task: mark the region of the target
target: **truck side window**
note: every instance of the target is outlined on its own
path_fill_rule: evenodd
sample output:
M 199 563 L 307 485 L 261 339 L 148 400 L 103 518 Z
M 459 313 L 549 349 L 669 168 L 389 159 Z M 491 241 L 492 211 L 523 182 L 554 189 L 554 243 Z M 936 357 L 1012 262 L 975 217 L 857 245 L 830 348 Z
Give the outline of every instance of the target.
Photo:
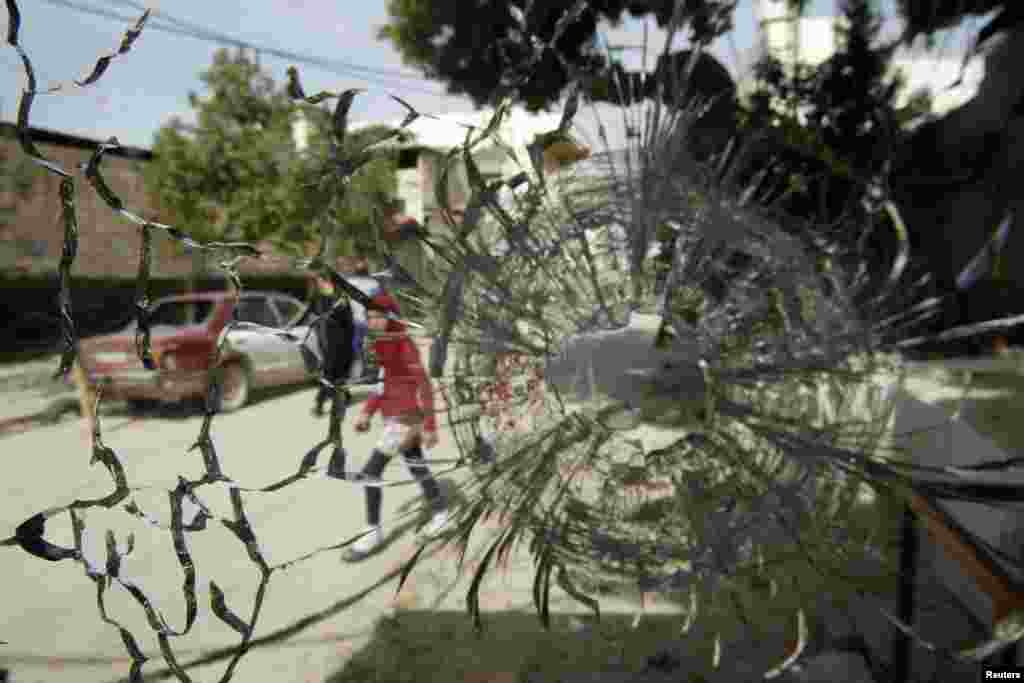
M 264 298 L 244 298 L 237 305 L 237 319 L 242 322 L 248 322 L 270 327 L 277 327 L 278 323 L 275 313 L 270 307 L 268 301 Z

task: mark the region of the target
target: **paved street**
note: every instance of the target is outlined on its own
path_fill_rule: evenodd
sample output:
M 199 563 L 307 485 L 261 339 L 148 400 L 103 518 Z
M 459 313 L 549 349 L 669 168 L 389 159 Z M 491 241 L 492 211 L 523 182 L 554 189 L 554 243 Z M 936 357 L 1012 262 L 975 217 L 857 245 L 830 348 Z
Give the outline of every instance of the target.
M 409 516 L 386 527 L 388 548 L 358 565 L 342 564 L 339 549 L 325 552 L 272 576 L 255 638 L 290 636 L 286 642 L 257 647 L 240 662 L 235 681 L 321 681 L 364 644 L 376 619 L 396 607 L 465 610 L 464 593 L 475 567 L 472 558 L 489 534 L 477 533 L 467 561 L 467 576 L 455 586 L 454 557 L 447 550 L 418 567 L 396 603 L 397 572 L 416 547 Z M 0 666 L 10 670 L 12 682 L 114 681 L 127 674 L 129 661 L 116 629 L 102 623 L 97 612 L 95 588 L 77 562 L 48 563 L 16 548 L 0 548 L 0 575 L 5 580 L 0 623 Z M 99 464 L 91 468 L 78 419 L 1 438 L 6 473 L 0 505 L 0 537 L 10 537 L 18 524 L 43 509 L 110 493 L 110 480 Z M 255 402 L 238 413 L 215 418 L 213 436 L 224 472 L 245 487 L 262 487 L 294 474 L 304 453 L 324 436 L 328 424 L 309 415 L 314 390 L 302 389 Z M 277 492 L 244 494 L 246 510 L 268 563 L 275 566 L 352 537 L 365 525 L 362 491 L 344 482 L 317 477 L 295 483 Z M 118 453 L 131 485 L 152 487 L 133 496 L 141 509 L 162 521 L 169 521 L 166 490 L 174 487 L 178 473 L 197 479 L 203 465 L 199 453 L 185 453 L 198 434 L 201 415 L 136 418 L 113 414 L 104 419 L 104 442 Z M 221 525 L 213 522 L 204 531 L 186 535 L 198 574 L 199 619 L 190 635 L 172 641 L 182 663 L 238 642 L 238 636 L 210 613 L 209 580 L 217 581 L 231 609 L 245 618 L 252 609 L 259 574 L 240 543 Z M 88 512 L 87 558 L 99 568 L 105 565 L 104 531 L 114 529 L 122 546 L 129 530 L 135 532 L 135 550 L 125 561 L 123 573 L 138 583 L 176 630 L 184 624 L 183 572 L 175 557 L 170 535 L 124 513 L 104 510 Z M 484 590 L 482 609 L 531 608 L 532 569 L 525 552 L 504 576 L 496 573 Z M 120 588 L 108 592 L 108 611 L 142 639 L 142 647 L 154 655 L 145 672 L 164 669 L 155 640 L 138 605 Z M 420 495 L 415 485 L 385 489 L 384 520 L 399 520 L 399 507 Z M 357 434 L 347 426 L 344 437 L 354 469 L 364 462 L 378 433 Z M 227 488 L 206 487 L 201 496 L 217 516 L 232 517 Z M 67 513 L 49 521 L 45 538 L 61 545 L 73 545 Z M 441 443 L 427 457 L 447 460 L 458 455 L 452 437 L 442 431 Z M 228 659 L 188 672 L 197 680 L 219 679 Z M 388 479 L 404 474 L 402 464 L 395 460 L 384 474 Z M 553 594 L 552 611 L 557 611 L 564 602 Z M 467 475 L 446 476 L 452 483 Z M 320 455 L 325 466 L 330 452 Z M 634 609 L 624 602 L 619 611 Z M 434 465 L 439 474 L 447 465 Z
M 464 577 L 455 577 L 454 558 L 448 550 L 426 558 L 396 599 L 395 590 L 401 565 L 416 549 L 409 518 L 399 509 L 419 496 L 418 486 L 387 488 L 384 503 L 388 548 L 358 565 L 343 564 L 338 550 L 326 551 L 273 574 L 257 627 L 253 649 L 238 665 L 235 681 L 322 681 L 368 643 L 375 621 L 397 609 L 463 611 L 465 590 L 476 566 L 473 558 L 489 540 L 486 528 L 473 536 Z M 14 548 L 0 548 L 0 576 L 4 580 L 0 627 L 0 668 L 9 669 L 11 682 L 113 682 L 127 675 L 129 662 L 117 631 L 99 620 L 94 586 L 76 562 L 49 563 Z M 78 420 L 72 420 L 0 438 L 5 470 L 0 508 L 0 538 L 10 537 L 18 524 L 43 509 L 110 493 L 110 480 L 99 464 L 91 467 Z M 327 422 L 310 417 L 313 389 L 302 389 L 261 397 L 238 413 L 216 418 L 212 433 L 224 472 L 245 487 L 258 488 L 292 475 L 306 451 L 325 435 Z M 345 483 L 318 477 L 295 483 L 275 493 L 244 493 L 246 510 L 269 564 L 285 563 L 350 538 L 364 526 L 364 509 L 362 492 Z M 228 661 L 226 651 L 239 637 L 210 613 L 209 581 L 218 583 L 232 611 L 247 618 L 253 607 L 258 574 L 238 540 L 217 522 L 186 537 L 198 572 L 199 617 L 191 635 L 171 641 L 182 665 L 207 656 L 210 664 L 187 668 L 194 680 L 219 680 Z M 140 508 L 165 522 L 169 520 L 166 490 L 174 487 L 178 473 L 196 479 L 202 468 L 199 452 L 186 453 L 198 433 L 201 416 L 166 413 L 140 419 L 114 413 L 104 418 L 104 440 L 118 454 L 131 485 L 148 487 L 133 496 Z M 96 567 L 105 565 L 104 533 L 113 528 L 122 547 L 128 531 L 135 533 L 135 550 L 125 561 L 123 573 L 137 582 L 176 630 L 184 624 L 183 574 L 168 534 L 122 512 L 89 511 L 87 557 Z M 524 549 L 506 569 L 489 578 L 482 592 L 482 610 L 531 610 L 532 565 Z M 137 604 L 117 587 L 107 593 L 108 612 L 141 638 L 141 645 L 153 658 L 143 671 L 150 673 L 166 670 L 155 640 Z M 362 466 L 376 437 L 378 423 L 366 436 L 344 429 L 351 470 Z M 226 488 L 206 487 L 202 498 L 217 516 L 232 517 Z M 920 378 L 913 393 L 942 404 L 960 393 Z M 60 545 L 72 546 L 70 523 L 65 513 L 48 522 L 46 538 Z M 552 613 L 586 612 L 558 590 L 552 591 Z M 441 443 L 427 457 L 449 460 L 457 455 L 451 435 L 442 430 Z M 602 613 L 635 613 L 636 604 L 624 599 L 602 600 Z M 678 611 L 666 603 L 647 604 L 648 613 Z M 388 479 L 405 474 L 396 460 L 384 474 Z M 454 484 L 466 474 L 444 476 Z
M 5 664 L 15 681 L 102 681 L 127 673 L 124 647 L 115 629 L 103 625 L 97 613 L 95 591 L 79 564 L 67 562 L 51 564 L 15 549 L 3 549 L 0 568 L 5 583 L 0 628 Z M 2 443 L 7 472 L 0 512 L 6 538 L 22 520 L 45 508 L 110 492 L 109 478 L 101 466 L 90 467 L 77 420 L 5 438 Z M 213 434 L 224 471 L 247 488 L 264 486 L 294 473 L 305 451 L 323 437 L 327 423 L 309 416 L 313 390 L 303 390 L 251 405 L 239 413 L 215 419 Z M 246 508 L 268 562 L 276 565 L 357 534 L 364 523 L 362 492 L 344 483 L 320 478 L 296 483 L 277 493 L 246 495 Z M 339 551 L 328 552 L 273 576 L 256 635 L 268 634 L 368 587 L 407 556 L 413 547 L 411 535 L 400 535 L 386 551 L 355 568 L 339 563 Z M 198 432 L 201 416 L 183 418 L 105 419 L 105 442 L 116 451 L 125 467 L 130 484 L 173 489 L 178 472 L 194 478 L 202 471 L 199 453 L 185 454 Z M 209 615 L 208 581 L 214 579 L 225 592 L 228 605 L 242 616 L 251 611 L 258 575 L 239 542 L 219 524 L 211 524 L 205 531 L 187 536 L 199 575 L 200 620 L 191 636 L 175 641 L 176 650 L 196 652 L 237 642 L 237 636 Z M 167 532 L 159 532 L 123 513 L 102 511 L 89 514 L 90 554 L 103 567 L 102 535 L 105 528 L 136 532 L 137 547 L 124 566 L 177 629 L 183 624 L 185 611 L 179 567 Z M 389 604 L 395 585 L 393 581 L 368 599 L 374 606 L 350 610 L 307 630 L 299 640 L 327 642 L 313 651 L 293 647 L 270 658 L 278 675 L 266 676 L 268 664 L 257 652 L 240 666 L 237 680 L 301 680 L 279 668 L 295 666 L 320 681 L 349 647 L 331 639 L 370 628 L 377 612 Z M 110 610 L 137 635 L 151 632 L 123 591 L 114 590 Z M 141 509 L 168 520 L 166 494 L 155 490 L 140 492 L 136 499 Z M 357 466 L 367 457 L 376 434 L 359 435 L 346 431 L 345 440 Z M 416 487 L 401 487 L 385 493 L 385 516 L 389 519 L 401 503 L 419 492 Z M 231 516 L 227 493 L 206 490 L 202 498 L 220 515 Z M 62 514 L 46 537 L 70 546 L 70 526 Z M 453 444 L 446 440 L 433 455 L 450 458 Z M 146 669 L 160 668 L 157 660 Z

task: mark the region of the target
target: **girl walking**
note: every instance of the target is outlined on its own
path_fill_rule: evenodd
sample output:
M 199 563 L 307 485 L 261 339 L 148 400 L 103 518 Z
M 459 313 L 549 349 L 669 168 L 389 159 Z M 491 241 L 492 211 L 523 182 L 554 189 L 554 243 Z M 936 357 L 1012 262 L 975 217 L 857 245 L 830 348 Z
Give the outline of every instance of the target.
M 384 421 L 384 429 L 367 463 L 357 478 L 370 484 L 379 479 L 386 465 L 396 455 L 401 455 L 411 474 L 418 480 L 433 515 L 423 534 L 430 538 L 441 532 L 449 519 L 449 512 L 438 485 L 424 460 L 423 449 L 436 446 L 438 439 L 431 382 L 420 360 L 419 350 L 408 335 L 403 324 L 387 316 L 399 313 L 397 302 L 386 292 L 382 291 L 372 298 L 372 304 L 381 310 L 367 309 L 367 324 L 375 355 L 384 375 L 383 389 L 369 398 L 354 426 L 357 432 L 367 432 L 372 416 L 380 412 Z M 366 533 L 344 555 L 347 561 L 359 561 L 377 550 L 384 541 L 381 520 L 382 488 L 370 485 L 365 488 L 367 523 Z

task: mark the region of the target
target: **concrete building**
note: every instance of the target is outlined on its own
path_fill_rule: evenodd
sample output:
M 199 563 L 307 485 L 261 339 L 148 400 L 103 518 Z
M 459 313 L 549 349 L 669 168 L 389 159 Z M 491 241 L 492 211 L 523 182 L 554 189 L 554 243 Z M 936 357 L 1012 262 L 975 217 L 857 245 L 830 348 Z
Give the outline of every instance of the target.
M 80 165 L 88 162 L 100 141 L 40 128 L 30 128 L 30 135 L 42 154 L 76 176 L 76 204 L 79 228 L 79 249 L 73 269 L 75 275 L 95 276 L 134 277 L 138 268 L 139 236 L 135 226 L 117 217 L 77 171 Z M 14 206 L 14 213 L 0 229 L 0 272 L 7 276 L 37 275 L 55 271 L 61 258 L 64 235 L 60 217 L 59 178 L 34 166 L 32 187 L 26 198 L 8 197 L 4 203 Z M 150 150 L 125 147 L 108 152 L 102 167 L 106 181 L 128 208 L 147 217 L 157 218 L 143 185 L 142 168 L 152 157 Z M 157 263 L 156 273 L 167 276 L 184 275 L 190 266 L 190 260 L 173 249 L 169 240 L 156 239 L 154 243 L 154 256 Z M 16 128 L 12 123 L 1 123 L 4 135 L 0 140 L 4 157 L 12 162 L 24 155 L 14 135 Z
M 492 120 L 495 111 L 489 109 L 472 113 L 443 115 L 437 118 L 420 118 L 403 130 L 407 133 L 407 141 L 385 143 L 398 154 L 397 199 L 401 205 L 401 213 L 432 230 L 440 229 L 446 224 L 442 214 L 443 209 L 438 197 L 437 186 L 451 151 L 464 145 L 472 126 L 479 132 Z M 527 148 L 537 135 L 557 129 L 561 114 L 532 115 L 521 109 L 513 108 L 492 139 L 484 140 L 474 148 L 473 159 L 485 180 L 490 181 L 510 177 L 525 169 L 532 169 Z M 455 212 L 465 209 L 472 192 L 463 159 L 454 159 L 448 174 L 447 187 L 449 207 Z M 589 149 L 570 143 L 554 145 L 545 153 L 545 174 L 554 175 L 562 168 L 589 155 Z M 429 266 L 429 254 L 418 242 L 408 241 L 396 247 L 396 258 L 413 276 L 424 276 Z M 304 139 L 304 128 L 301 124 L 296 135 L 298 140 Z M 398 127 L 400 120 L 386 123 Z
M 397 198 L 405 204 L 404 213 L 425 225 L 440 220 L 440 204 L 437 197 L 436 185 L 449 153 L 465 143 L 471 126 L 481 129 L 492 120 L 495 111 L 487 109 L 480 112 L 442 115 L 436 119 L 422 117 L 405 129 L 412 140 L 389 145 L 399 152 Z M 532 115 L 521 109 L 513 109 L 497 132 L 497 140 L 488 138 L 475 147 L 474 160 L 486 180 L 508 177 L 522 170 L 531 168 L 526 148 L 537 135 L 557 129 L 561 114 Z M 471 192 L 464 162 L 460 159 L 455 161 L 449 173 L 448 186 L 449 203 L 453 209 L 464 208 Z M 577 158 L 548 155 L 546 172 L 554 173 L 561 163 L 567 163 Z

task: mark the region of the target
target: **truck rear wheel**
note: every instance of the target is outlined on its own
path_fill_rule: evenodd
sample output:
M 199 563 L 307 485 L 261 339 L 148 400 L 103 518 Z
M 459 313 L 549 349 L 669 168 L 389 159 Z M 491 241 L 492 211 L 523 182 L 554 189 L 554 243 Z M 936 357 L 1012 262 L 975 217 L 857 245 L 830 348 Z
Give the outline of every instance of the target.
M 150 399 L 127 399 L 126 402 L 129 412 L 133 415 L 142 415 L 154 411 L 158 405 L 157 401 Z

